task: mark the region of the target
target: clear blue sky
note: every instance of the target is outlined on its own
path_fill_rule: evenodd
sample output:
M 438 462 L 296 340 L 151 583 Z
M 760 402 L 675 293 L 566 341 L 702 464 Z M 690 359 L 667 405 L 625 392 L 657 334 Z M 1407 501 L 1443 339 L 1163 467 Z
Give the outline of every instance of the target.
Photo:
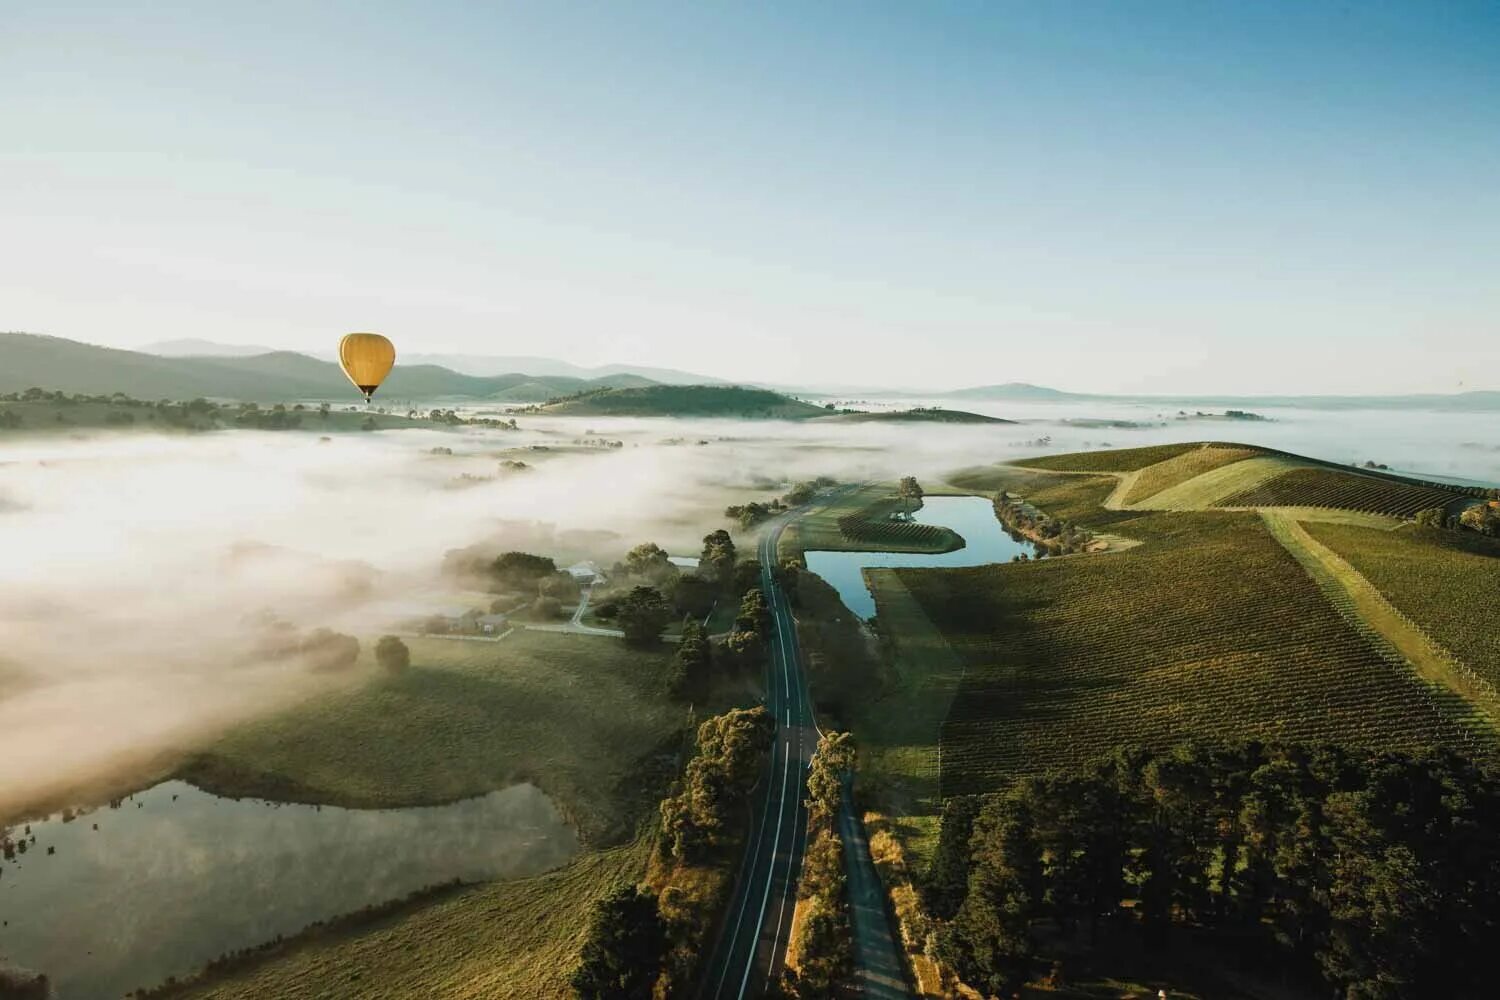
M 386 330 L 404 350 L 548 354 L 583 363 L 661 364 L 750 379 L 937 386 L 1025 380 L 1084 390 L 1376 392 L 1500 388 L 1500 3 L 943 3 L 99 4 L 61 3 L 0 6 L 0 325 L 125 346 L 184 336 L 324 351 L 347 329 Z

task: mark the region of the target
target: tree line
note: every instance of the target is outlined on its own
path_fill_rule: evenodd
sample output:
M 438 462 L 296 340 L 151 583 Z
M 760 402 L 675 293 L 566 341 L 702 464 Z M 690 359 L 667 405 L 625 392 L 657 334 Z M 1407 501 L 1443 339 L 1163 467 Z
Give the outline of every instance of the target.
M 1166 751 L 1126 748 L 1090 767 L 1024 779 L 1005 792 L 948 800 L 925 897 L 938 926 L 929 951 L 966 983 L 990 995 L 1013 996 L 1037 969 L 1037 930 L 1046 925 L 1067 938 L 1128 926 L 1146 948 L 1164 948 L 1175 929 L 1187 929 L 1197 944 L 1287 970 L 1311 983 L 1320 979 L 1346 1000 L 1385 1000 L 1423 996 L 1474 997 L 1493 995 L 1489 964 L 1500 926 L 1500 780 L 1455 753 L 1361 755 L 1347 749 L 1261 744 L 1193 744 Z
M 671 886 L 660 897 L 650 886 L 625 883 L 612 888 L 592 907 L 571 985 L 580 1000 L 648 1000 L 657 994 L 670 995 L 692 981 L 709 925 L 707 920 L 682 919 L 670 904 Z M 697 730 L 695 749 L 678 784 L 660 805 L 661 822 L 655 851 L 666 862 L 697 863 L 721 857 L 735 840 L 733 830 L 744 818 L 748 793 L 760 774 L 774 736 L 775 723 L 763 706 L 750 709 L 735 709 L 704 721 Z

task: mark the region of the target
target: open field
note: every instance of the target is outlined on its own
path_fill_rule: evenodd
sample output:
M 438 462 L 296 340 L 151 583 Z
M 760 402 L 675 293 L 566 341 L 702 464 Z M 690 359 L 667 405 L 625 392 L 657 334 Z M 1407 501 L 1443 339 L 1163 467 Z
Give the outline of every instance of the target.
M 659 783 L 642 778 L 642 765 L 657 753 L 674 753 L 688 720 L 685 708 L 666 699 L 663 683 L 669 652 L 632 650 L 616 639 L 518 630 L 497 644 L 409 638 L 413 666 L 402 675 L 378 678 L 357 689 L 318 697 L 292 710 L 234 729 L 192 758 L 181 775 L 210 792 L 363 807 L 433 804 L 479 794 L 527 779 L 545 790 L 591 845 L 616 841 L 632 833 L 640 816 L 654 804 Z
M 904 585 L 896 570 L 875 569 L 864 572 L 876 601 L 884 663 L 889 667 L 886 684 L 856 708 L 854 727 L 860 745 L 859 787 L 889 815 L 893 830 L 919 868 L 925 868 L 936 842 L 941 805 L 939 782 L 942 764 L 939 749 L 942 724 L 959 689 L 965 664 Z
M 634 882 L 643 876 L 653 837 L 643 836 L 620 847 L 583 856 L 563 868 L 531 878 L 476 886 L 366 922 L 352 920 L 348 925 L 302 935 L 232 971 L 208 974 L 202 981 L 168 995 L 217 1000 L 301 1000 L 308 997 L 430 998 L 572 998 L 569 982 L 590 905 L 620 881 Z
M 1386 596 L 1397 609 L 1492 685 L 1500 686 L 1500 575 L 1500 542 L 1477 534 L 1409 528 L 1389 533 L 1346 525 L 1310 524 L 1306 528 L 1317 539 L 1344 558 Z
M 968 666 L 942 734 L 942 795 L 992 789 L 1018 774 L 1090 759 L 1125 741 L 1169 743 L 1193 736 L 1339 742 L 1374 747 L 1474 746 L 1467 703 L 1388 663 L 1331 608 L 1316 585 L 1255 518 L 1225 514 L 1173 514 L 1140 518 L 1130 526 L 1151 541 L 1128 553 L 949 571 L 901 570 L 896 573 Z

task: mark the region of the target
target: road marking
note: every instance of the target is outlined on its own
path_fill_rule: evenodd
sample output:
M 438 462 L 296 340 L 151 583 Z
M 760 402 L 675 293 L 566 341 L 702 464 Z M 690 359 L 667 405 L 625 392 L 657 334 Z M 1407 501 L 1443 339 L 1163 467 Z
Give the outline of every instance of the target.
M 764 927 L 765 915 L 774 878 L 776 855 L 778 850 L 785 804 L 786 788 L 790 773 L 790 754 L 788 753 L 785 760 L 781 798 L 778 808 L 778 820 L 764 894 L 756 928 Z M 743 1000 L 758 949 L 759 935 L 758 931 L 752 945 L 738 995 L 739 1000 Z M 774 965 L 774 941 L 772 961 Z
M 740 931 L 746 908 L 751 898 L 748 883 L 748 879 L 753 878 L 761 847 L 766 824 L 770 816 L 771 795 L 774 788 L 774 781 L 768 779 L 767 786 L 766 801 L 763 810 L 762 821 L 759 827 L 747 870 L 747 885 L 735 923 L 735 928 L 729 940 L 729 951 L 724 957 L 723 965 L 714 996 L 719 996 L 723 989 L 724 982 L 730 968 L 739 938 Z M 778 807 L 778 822 L 780 810 Z

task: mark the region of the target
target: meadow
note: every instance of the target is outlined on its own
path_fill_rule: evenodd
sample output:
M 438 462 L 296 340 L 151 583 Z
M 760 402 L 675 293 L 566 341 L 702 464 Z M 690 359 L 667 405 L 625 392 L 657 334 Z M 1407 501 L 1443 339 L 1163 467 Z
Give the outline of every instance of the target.
M 356 689 L 319 696 L 288 711 L 236 727 L 192 757 L 179 775 L 215 793 L 362 807 L 389 807 L 442 803 L 530 780 L 547 792 L 590 845 L 617 842 L 631 835 L 640 816 L 654 804 L 658 783 L 643 778 L 643 764 L 658 754 L 675 755 L 688 720 L 686 708 L 665 697 L 668 651 L 633 649 L 612 638 L 518 630 L 499 642 L 408 638 L 413 666 L 399 675 L 379 677 Z

